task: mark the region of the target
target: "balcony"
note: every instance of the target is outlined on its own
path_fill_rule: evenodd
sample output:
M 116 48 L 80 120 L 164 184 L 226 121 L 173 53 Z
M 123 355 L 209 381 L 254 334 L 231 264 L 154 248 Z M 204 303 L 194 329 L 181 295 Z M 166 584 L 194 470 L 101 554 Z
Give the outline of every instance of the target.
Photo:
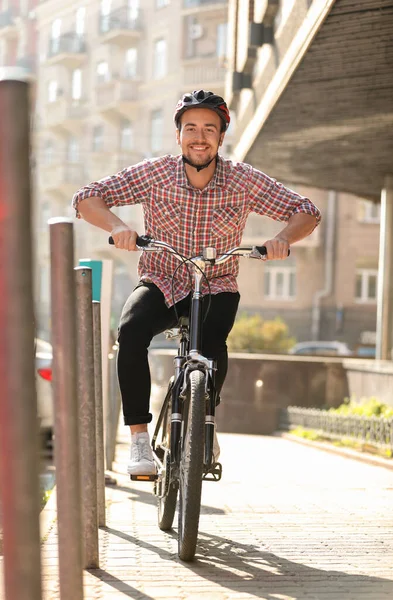
M 66 161 L 62 163 L 40 165 L 40 175 L 41 187 L 44 192 L 58 196 L 64 196 L 68 198 L 72 197 L 76 190 L 86 183 L 87 179 L 86 178 L 84 164 L 72 163 Z
M 138 107 L 138 81 L 134 79 L 113 79 L 106 82 L 98 84 L 95 91 L 95 105 L 97 110 L 101 113 L 104 118 L 117 121 L 122 117 L 130 118 L 134 118 Z
M 142 160 L 141 154 L 134 151 L 115 151 L 107 152 L 99 151 L 97 152 L 90 152 L 88 160 L 87 180 L 92 181 L 96 181 L 110 175 L 114 174 L 128 166 L 138 163 Z
M 122 8 L 112 11 L 109 15 L 99 15 L 99 34 L 101 43 L 113 43 L 123 47 L 128 47 L 140 39 L 142 28 L 140 11 L 136 14 L 132 13 L 128 7 L 120 7 Z
M 15 19 L 11 9 L 0 12 L 0 38 L 13 38 L 17 36 L 17 28 Z
M 74 100 L 60 96 L 55 102 L 47 102 L 45 113 L 41 121 L 41 125 L 61 132 L 71 132 L 75 133 L 80 132 L 85 118 L 88 114 L 87 106 L 82 100 Z
M 47 59 L 47 65 L 62 65 L 68 68 L 73 69 L 81 65 L 85 59 L 86 55 L 86 45 L 84 37 L 71 32 L 50 40 Z
M 182 15 L 191 14 L 195 14 L 207 11 L 216 11 L 220 10 L 226 13 L 228 6 L 228 0 L 183 0 L 182 11 Z
M 205 58 L 202 55 L 191 59 L 183 60 L 183 78 L 184 86 L 190 89 L 212 89 L 223 88 L 225 84 L 225 79 L 227 71 L 225 67 L 221 65 L 217 56 Z

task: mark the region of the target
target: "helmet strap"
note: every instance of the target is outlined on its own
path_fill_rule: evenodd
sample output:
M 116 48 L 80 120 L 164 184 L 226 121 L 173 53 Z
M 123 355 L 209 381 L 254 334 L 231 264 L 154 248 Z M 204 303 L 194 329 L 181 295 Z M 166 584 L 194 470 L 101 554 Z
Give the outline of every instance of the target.
M 218 154 L 215 155 L 215 156 L 206 163 L 202 165 L 197 165 L 195 164 L 186 157 L 187 156 L 182 155 L 182 158 L 184 162 L 193 167 L 199 172 L 207 167 L 211 164 L 213 160 L 217 159 Z

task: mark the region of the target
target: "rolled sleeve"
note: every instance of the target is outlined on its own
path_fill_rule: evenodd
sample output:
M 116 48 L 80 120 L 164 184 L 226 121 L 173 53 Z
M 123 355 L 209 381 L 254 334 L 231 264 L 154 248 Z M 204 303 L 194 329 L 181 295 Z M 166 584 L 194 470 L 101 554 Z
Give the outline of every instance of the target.
M 147 197 L 150 186 L 149 167 L 149 162 L 144 162 L 130 166 L 115 174 L 89 184 L 79 189 L 74 195 L 72 201 L 72 206 L 75 210 L 77 219 L 81 217 L 78 208 L 81 201 L 90 197 L 96 196 L 102 198 L 109 208 L 140 203 Z
M 322 218 L 319 210 L 308 198 L 297 193 L 259 171 L 252 169 L 249 183 L 250 207 L 251 211 L 261 215 L 264 215 L 278 221 L 287 221 L 293 215 L 297 213 L 305 213 L 315 217 L 317 226 Z

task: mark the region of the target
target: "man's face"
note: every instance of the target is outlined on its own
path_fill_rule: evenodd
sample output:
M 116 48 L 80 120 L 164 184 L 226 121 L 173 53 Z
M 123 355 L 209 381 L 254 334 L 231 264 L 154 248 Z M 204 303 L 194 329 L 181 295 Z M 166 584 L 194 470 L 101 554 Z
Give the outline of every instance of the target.
M 176 137 L 178 145 L 180 145 L 183 155 L 195 165 L 203 165 L 216 156 L 218 149 L 222 144 L 225 134 L 221 132 L 221 119 L 217 113 L 211 109 L 199 108 L 195 108 L 186 110 L 181 117 L 181 129 L 176 131 Z

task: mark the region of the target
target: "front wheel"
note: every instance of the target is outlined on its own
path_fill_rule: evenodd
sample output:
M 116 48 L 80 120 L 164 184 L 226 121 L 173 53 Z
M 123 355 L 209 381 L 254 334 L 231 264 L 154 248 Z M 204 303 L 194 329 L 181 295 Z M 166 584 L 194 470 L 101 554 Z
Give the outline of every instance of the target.
M 161 427 L 160 452 L 164 467 L 163 480 L 161 484 L 166 491 L 164 496 L 158 498 L 158 526 L 163 531 L 167 531 L 172 528 L 176 507 L 178 491 L 178 481 L 171 482 L 171 476 L 170 469 L 171 465 L 170 450 L 171 416 L 173 402 L 169 401 L 166 408 Z M 168 393 L 172 393 L 172 387 L 170 386 Z
M 184 561 L 191 561 L 194 557 L 196 549 L 200 512 L 203 469 L 205 420 L 205 373 L 195 370 L 190 373 L 190 377 L 185 405 L 185 410 L 183 416 L 183 424 L 182 447 L 180 463 L 179 500 L 179 517 L 178 550 L 179 558 Z

